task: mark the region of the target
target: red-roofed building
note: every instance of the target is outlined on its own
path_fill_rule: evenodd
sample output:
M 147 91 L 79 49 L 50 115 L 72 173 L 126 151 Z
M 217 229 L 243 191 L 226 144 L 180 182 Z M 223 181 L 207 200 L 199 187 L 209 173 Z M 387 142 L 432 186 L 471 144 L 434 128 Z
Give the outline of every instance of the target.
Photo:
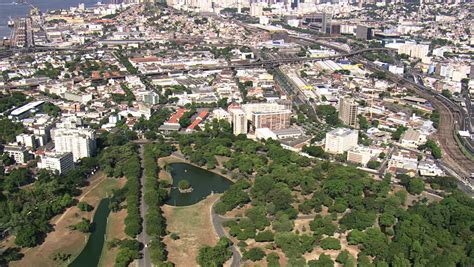
M 188 111 L 187 109 L 183 108 L 179 108 L 170 118 L 169 120 L 164 123 L 167 124 L 179 124 L 180 117 L 181 118 L 184 114 L 184 113 Z
M 98 19 L 93 21 L 96 23 L 110 24 L 114 24 L 115 22 L 115 20 L 111 19 Z
M 92 71 L 91 75 L 93 80 L 96 80 L 101 79 L 101 76 L 99 71 Z
M 228 106 L 227 111 L 229 111 L 233 109 L 241 109 L 241 108 L 240 104 L 236 103 L 232 103 Z
M 188 132 L 192 132 L 197 125 L 198 125 L 208 116 L 209 112 L 206 110 L 203 111 L 199 113 L 199 114 L 191 124 L 191 125 L 188 126 L 186 130 Z
M 135 58 L 131 58 L 130 61 L 133 63 L 155 63 L 161 61 L 161 59 L 157 57 L 152 56 L 150 57 Z

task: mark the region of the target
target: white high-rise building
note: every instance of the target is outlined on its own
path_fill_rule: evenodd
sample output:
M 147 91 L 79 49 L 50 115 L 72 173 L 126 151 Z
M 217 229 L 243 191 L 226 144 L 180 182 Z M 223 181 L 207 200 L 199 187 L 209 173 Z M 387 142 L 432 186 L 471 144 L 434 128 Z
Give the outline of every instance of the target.
M 27 147 L 28 148 L 35 149 L 36 147 L 36 143 L 35 136 L 32 134 L 21 134 L 16 136 L 16 142 L 21 144 Z
M 159 102 L 159 96 L 156 92 L 150 91 L 145 91 L 147 92 L 143 92 L 142 97 L 142 101 L 147 104 L 154 105 L 158 104 Z
M 244 111 L 240 109 L 231 109 L 230 112 L 232 117 L 233 131 L 234 135 L 245 134 L 248 132 L 247 121 L 246 115 Z
M 247 118 L 250 120 L 252 116 L 252 113 L 258 112 L 275 111 L 279 111 L 287 109 L 289 109 L 288 106 L 282 104 L 274 103 L 248 103 L 250 104 L 246 104 L 242 105 L 242 109 L 246 114 Z
M 252 3 L 250 6 L 250 16 L 257 17 L 259 17 L 263 15 L 263 6 L 259 3 Z
M 30 158 L 30 154 L 29 154 L 27 149 L 23 146 L 13 145 L 5 145 L 4 148 L 4 152 L 14 159 L 16 163 L 22 164 L 27 163 L 27 162 Z
M 248 121 L 250 121 L 253 129 L 264 128 L 269 128 L 272 130 L 277 130 L 289 128 L 290 124 L 290 118 L 292 113 L 290 109 L 285 105 L 280 104 L 276 103 L 253 103 L 241 105 L 243 110 Z
M 398 54 L 406 54 L 410 56 L 410 57 L 422 59 L 428 55 L 429 51 L 429 45 L 421 44 L 402 44 L 398 49 Z
M 41 160 L 38 164 L 38 168 L 41 169 L 46 169 L 52 171 L 56 171 L 61 174 L 66 173 L 71 170 L 74 169 L 74 161 L 73 154 L 70 152 L 61 153 L 55 152 L 49 152 L 42 156 L 41 155 Z
M 95 152 L 96 144 L 95 131 L 91 129 L 81 128 L 57 128 L 52 131 L 52 138 L 54 142 L 56 152 L 70 152 L 73 154 L 74 162 L 77 162 L 79 159 L 92 156 Z
M 326 133 L 325 146 L 325 151 L 329 153 L 337 154 L 341 154 L 357 146 L 358 140 L 358 130 L 353 130 L 346 128 L 338 128 Z

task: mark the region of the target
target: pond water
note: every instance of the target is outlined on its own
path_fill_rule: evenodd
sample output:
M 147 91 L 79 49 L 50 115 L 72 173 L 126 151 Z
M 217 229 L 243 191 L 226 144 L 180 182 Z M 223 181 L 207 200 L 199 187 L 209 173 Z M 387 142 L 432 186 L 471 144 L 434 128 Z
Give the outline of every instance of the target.
M 107 224 L 107 219 L 110 212 L 109 207 L 109 198 L 104 198 L 106 199 L 102 199 L 98 206 L 93 218 L 94 226 L 94 231 L 90 235 L 87 244 L 81 252 L 69 266 L 74 267 L 97 266 L 99 262 L 103 247 L 105 239 L 106 228 Z
M 173 179 L 173 187 L 170 193 L 170 197 L 167 202 L 168 205 L 177 206 L 186 206 L 194 204 L 204 199 L 209 195 L 213 193 L 222 193 L 230 187 L 234 183 L 222 176 L 198 167 L 185 163 L 172 163 L 168 165 Z M 193 189 L 193 191 L 189 193 L 180 193 L 178 189 L 178 183 L 182 180 L 187 180 Z

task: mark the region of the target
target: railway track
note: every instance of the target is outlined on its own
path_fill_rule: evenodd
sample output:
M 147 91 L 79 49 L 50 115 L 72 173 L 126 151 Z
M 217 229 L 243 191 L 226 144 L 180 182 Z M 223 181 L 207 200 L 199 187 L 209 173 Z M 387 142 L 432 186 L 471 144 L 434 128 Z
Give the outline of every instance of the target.
M 373 71 L 384 71 L 389 79 L 398 84 L 406 87 L 417 95 L 426 99 L 431 102 L 433 106 L 440 113 L 440 122 L 436 136 L 437 139 L 443 152 L 443 156 L 442 161 L 449 167 L 465 180 L 468 181 L 472 173 L 474 173 L 474 162 L 467 157 L 457 143 L 454 136 L 458 128 L 459 124 L 463 123 L 463 115 L 459 107 L 434 91 L 427 88 L 400 76 L 394 74 L 382 69 L 374 64 L 356 57 L 355 59 L 359 61 Z

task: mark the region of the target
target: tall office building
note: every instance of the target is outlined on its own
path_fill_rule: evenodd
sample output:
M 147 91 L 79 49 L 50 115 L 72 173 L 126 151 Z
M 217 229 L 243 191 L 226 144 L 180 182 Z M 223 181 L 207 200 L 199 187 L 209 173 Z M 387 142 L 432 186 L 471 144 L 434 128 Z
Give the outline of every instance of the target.
M 147 104 L 154 105 L 158 104 L 159 102 L 159 95 L 155 92 L 151 91 L 147 91 L 142 94 L 142 101 Z
M 229 111 L 231 115 L 234 135 L 245 134 L 247 134 L 248 131 L 247 120 L 245 112 L 241 109 L 230 109 Z
M 357 127 L 357 126 L 358 104 L 351 98 L 347 97 L 341 97 L 339 101 L 339 119 L 346 125 L 352 126 L 353 127 Z
M 318 31 L 322 33 L 331 33 L 331 22 L 332 18 L 331 14 L 323 12 L 324 13 L 314 13 L 306 15 L 303 18 L 303 24 L 308 26 L 310 29 Z
M 263 6 L 259 3 L 252 3 L 250 6 L 250 16 L 257 17 L 259 17 L 263 15 Z
M 373 28 L 371 27 L 366 26 L 362 25 L 357 25 L 356 32 L 356 39 L 363 40 L 368 40 L 372 39 L 373 35 Z
M 358 138 L 358 130 L 353 130 L 345 128 L 337 128 L 327 133 L 326 132 L 325 147 L 325 151 L 330 153 L 337 154 L 341 154 L 357 146 Z
M 96 145 L 95 131 L 91 129 L 81 128 L 57 128 L 52 131 L 52 138 L 54 142 L 55 146 L 55 151 L 60 153 L 65 152 L 71 152 L 73 155 L 74 162 L 76 162 L 80 159 L 86 157 L 90 157 L 95 153 Z

